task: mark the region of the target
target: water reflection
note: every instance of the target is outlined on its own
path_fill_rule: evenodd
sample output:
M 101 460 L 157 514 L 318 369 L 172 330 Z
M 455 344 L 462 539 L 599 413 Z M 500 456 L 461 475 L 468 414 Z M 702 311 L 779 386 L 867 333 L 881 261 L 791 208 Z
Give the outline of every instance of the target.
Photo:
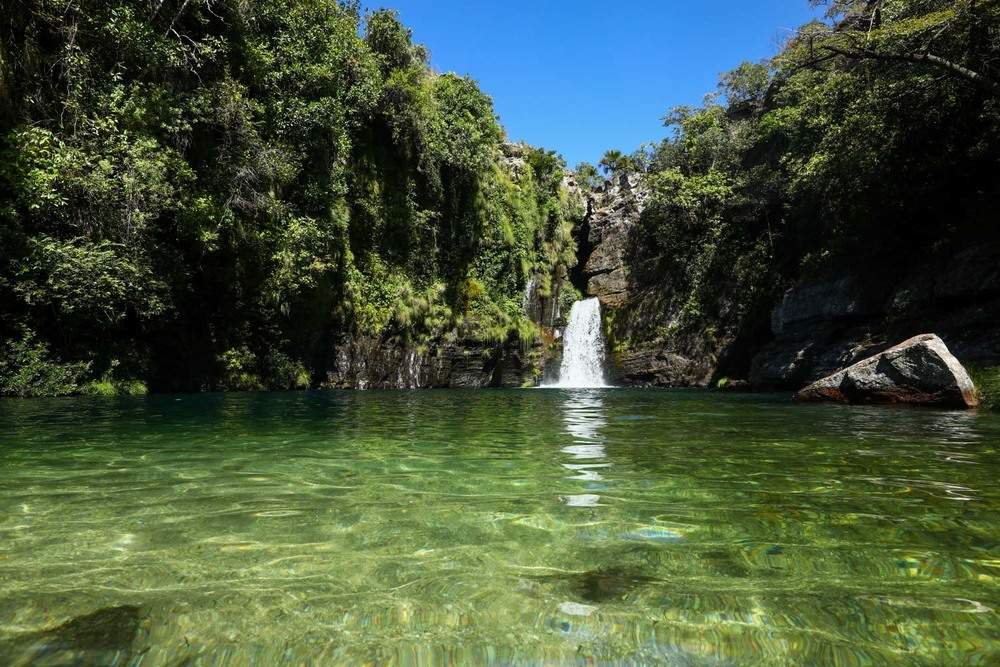
M 877 406 L 840 406 L 832 409 L 811 408 L 820 432 L 838 432 L 855 443 L 855 456 L 884 461 L 886 470 L 896 474 L 877 476 L 858 473 L 853 479 L 904 496 L 932 497 L 948 501 L 969 502 L 983 499 L 983 490 L 961 483 L 966 474 L 957 468 L 980 465 L 983 455 L 992 452 L 983 446 L 987 440 L 982 430 L 982 416 L 975 411 L 950 411 Z M 928 465 L 931 460 L 944 464 L 939 466 Z
M 594 491 L 605 487 L 600 483 L 606 480 L 599 471 L 610 467 L 605 446 L 605 438 L 602 433 L 607 424 L 602 393 L 598 390 L 574 390 L 566 392 L 562 408 L 562 418 L 565 430 L 572 442 L 559 450 L 571 456 L 574 462 L 561 464 L 573 474 L 567 478 L 588 483 L 587 490 Z M 593 507 L 599 505 L 600 495 L 590 493 L 565 496 L 562 500 L 570 507 Z

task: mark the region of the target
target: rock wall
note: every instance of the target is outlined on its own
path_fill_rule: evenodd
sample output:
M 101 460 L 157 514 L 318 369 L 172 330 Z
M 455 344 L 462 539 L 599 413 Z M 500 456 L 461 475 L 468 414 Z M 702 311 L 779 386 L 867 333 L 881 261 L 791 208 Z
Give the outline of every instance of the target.
M 586 243 L 580 243 L 586 255 L 580 259 L 586 283 L 586 294 L 598 297 L 604 307 L 617 308 L 624 304 L 629 297 L 630 277 L 628 258 L 633 240 L 633 232 L 648 198 L 648 192 L 639 176 L 632 174 L 623 174 L 590 194 L 587 200 L 588 212 L 583 227 Z
M 723 296 L 717 306 L 717 320 L 703 332 L 681 333 L 678 324 L 684 295 L 675 294 L 660 276 L 638 280 L 634 257 L 639 219 L 649 196 L 640 176 L 629 175 L 609 181 L 588 196 L 588 213 L 578 242 L 582 261 L 575 282 L 603 303 L 613 362 L 611 373 L 614 383 L 629 386 L 707 386 L 724 375 L 747 380 L 758 389 L 797 389 L 921 333 L 935 332 L 963 364 L 991 366 L 1000 364 L 1000 248 L 992 243 L 969 244 L 965 249 L 942 251 L 928 258 L 887 258 L 870 266 L 844 265 L 828 268 L 824 277 L 805 280 L 789 288 L 775 302 L 769 324 L 761 317 L 750 320 L 735 313 Z
M 541 275 L 530 280 L 523 298 L 524 311 L 543 331 L 542 341 L 525 351 L 516 343 L 491 345 L 454 333 L 447 339 L 423 346 L 411 346 L 394 339 L 345 339 L 336 344 L 325 386 L 340 388 L 529 387 L 558 375 L 561 318 L 559 292 L 569 279 L 586 294 L 601 299 L 610 348 L 611 382 L 624 386 L 708 386 L 724 375 L 748 382 L 755 389 L 797 389 L 926 331 L 938 334 L 962 364 L 1000 366 L 1000 249 L 994 244 L 982 244 L 909 263 L 886 259 L 883 265 L 830 267 L 824 275 L 792 285 L 776 300 L 768 322 L 760 316 L 757 324 L 739 316 L 723 295 L 716 307 L 716 321 L 704 331 L 683 333 L 678 325 L 686 295 L 674 293 L 661 277 L 647 277 L 644 285 L 635 269 L 638 222 L 650 194 L 638 175 L 622 175 L 586 195 L 587 215 L 578 232 L 580 264 L 572 272 L 548 277 L 549 294 L 540 293 Z M 565 188 L 577 188 L 569 176 Z
M 534 386 L 541 379 L 543 362 L 541 345 L 524 350 L 516 343 L 492 345 L 476 341 L 459 339 L 422 346 L 410 346 L 396 339 L 365 338 L 343 339 L 336 347 L 324 386 L 329 388 L 352 389 L 482 388 Z
M 911 270 L 896 274 L 873 275 L 857 270 L 831 279 L 806 282 L 790 288 L 773 310 L 771 324 L 773 339 L 753 359 L 749 379 L 757 387 L 798 388 L 918 334 L 930 331 L 939 334 L 953 354 L 964 364 L 997 365 L 1000 361 L 1000 248 L 979 246 L 918 263 Z
M 640 174 L 621 174 L 590 193 L 587 198 L 588 210 L 578 243 L 580 251 L 580 269 L 576 280 L 586 294 L 600 299 L 611 346 L 609 375 L 614 384 L 626 386 L 704 386 L 713 376 L 712 350 L 705 340 L 658 334 L 659 330 L 668 330 L 681 306 L 672 301 L 673 294 L 662 285 L 644 285 L 636 278 L 635 263 L 638 224 L 650 194 Z

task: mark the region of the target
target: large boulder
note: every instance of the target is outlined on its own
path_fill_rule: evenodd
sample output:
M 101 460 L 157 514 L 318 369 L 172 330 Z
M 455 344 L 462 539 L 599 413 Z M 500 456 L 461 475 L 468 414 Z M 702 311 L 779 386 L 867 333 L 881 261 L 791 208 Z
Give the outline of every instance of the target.
M 976 390 L 967 372 L 938 336 L 924 333 L 809 385 L 795 396 L 799 401 L 832 401 L 850 403 L 900 403 L 934 405 L 965 408 L 976 407 L 979 403 Z

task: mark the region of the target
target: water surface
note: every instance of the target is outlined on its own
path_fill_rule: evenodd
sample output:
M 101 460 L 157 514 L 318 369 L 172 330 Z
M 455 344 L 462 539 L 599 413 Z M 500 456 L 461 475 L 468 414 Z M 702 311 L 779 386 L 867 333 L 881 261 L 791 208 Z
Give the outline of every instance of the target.
M 271 663 L 370 664 L 967 665 L 1000 665 L 1000 418 L 985 413 L 789 404 L 783 397 L 735 396 L 694 392 L 605 390 L 260 394 L 0 402 L 0 664 L 114 664 L 175 665 Z

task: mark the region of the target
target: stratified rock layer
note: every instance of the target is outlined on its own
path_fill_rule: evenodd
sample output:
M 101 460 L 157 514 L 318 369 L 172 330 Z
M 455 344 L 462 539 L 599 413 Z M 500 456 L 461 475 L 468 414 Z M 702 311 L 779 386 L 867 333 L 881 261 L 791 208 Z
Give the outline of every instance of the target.
M 643 184 L 641 177 L 635 174 L 623 174 L 610 181 L 589 196 L 586 225 L 587 241 L 593 248 L 588 257 L 584 257 L 583 271 L 587 279 L 587 291 L 589 295 L 599 298 L 603 306 L 613 308 L 621 306 L 629 297 L 628 249 L 632 233 L 638 221 L 648 196 L 648 191 Z
M 376 337 L 361 337 L 344 340 L 337 345 L 323 386 L 328 388 L 351 389 L 481 388 L 496 387 L 518 387 L 536 384 L 541 376 L 541 353 L 539 349 L 525 351 L 517 344 L 494 345 L 461 338 L 451 341 L 443 341 L 419 347 L 408 346 L 395 339 L 386 340 Z
M 976 390 L 967 372 L 939 337 L 932 334 L 924 334 L 913 338 L 809 385 L 795 396 L 800 401 L 832 401 L 850 403 L 898 403 L 936 405 L 965 408 L 978 406 Z
M 907 270 L 885 265 L 875 274 L 863 267 L 845 267 L 826 279 L 805 282 L 792 286 L 772 311 L 771 323 L 772 339 L 758 351 L 751 365 L 749 379 L 755 387 L 797 389 L 888 348 L 892 340 L 902 340 L 922 331 L 935 331 L 962 362 L 989 367 L 1000 364 L 1000 278 L 1000 248 L 988 243 L 914 262 Z

